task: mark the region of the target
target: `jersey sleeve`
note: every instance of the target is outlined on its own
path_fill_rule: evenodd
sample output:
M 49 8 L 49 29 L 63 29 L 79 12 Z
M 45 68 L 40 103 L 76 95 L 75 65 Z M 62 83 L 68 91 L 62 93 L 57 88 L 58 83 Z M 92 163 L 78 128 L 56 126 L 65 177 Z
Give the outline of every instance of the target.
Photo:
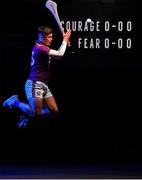
M 58 59 L 62 58 L 66 50 L 67 44 L 67 42 L 65 41 L 63 41 L 59 49 L 58 50 L 50 49 L 48 54 L 50 55 L 48 56 L 55 57 L 53 58 Z

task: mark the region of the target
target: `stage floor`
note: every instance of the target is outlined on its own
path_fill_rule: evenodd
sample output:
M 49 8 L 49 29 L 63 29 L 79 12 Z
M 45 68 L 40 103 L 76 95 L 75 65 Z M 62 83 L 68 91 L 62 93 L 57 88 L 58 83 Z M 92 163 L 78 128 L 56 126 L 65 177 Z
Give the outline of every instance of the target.
M 18 165 L 13 165 L 15 166 L 9 165 L 5 165 L 0 167 L 0 178 L 7 179 L 19 179 L 47 179 L 141 179 L 142 177 L 142 165 L 138 164 L 121 164 L 117 165 L 111 164 L 87 165 L 58 165 L 53 164 L 51 165 Z

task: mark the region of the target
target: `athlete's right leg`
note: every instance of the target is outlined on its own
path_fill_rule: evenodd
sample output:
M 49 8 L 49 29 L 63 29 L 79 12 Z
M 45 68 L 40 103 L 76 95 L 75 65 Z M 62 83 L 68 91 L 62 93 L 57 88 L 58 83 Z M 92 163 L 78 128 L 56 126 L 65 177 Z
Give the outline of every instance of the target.
M 18 95 L 14 95 L 12 96 L 5 101 L 4 100 L 3 106 L 4 108 L 8 108 L 10 109 L 15 108 L 20 111 L 21 114 L 20 119 L 18 123 L 18 127 L 21 128 L 21 127 L 25 127 L 29 121 L 29 117 L 30 118 L 32 113 L 31 112 L 31 108 L 29 104 L 22 102 L 19 100 Z
M 15 102 L 18 101 L 18 95 L 13 95 L 7 99 L 3 102 L 3 106 L 4 108 L 8 108 L 11 109 L 14 105 Z
M 11 97 L 4 101 L 3 106 L 5 108 L 13 109 L 12 108 L 14 107 L 18 109 L 24 113 L 25 114 L 29 116 L 30 116 L 31 112 L 31 108 L 30 108 L 29 104 L 22 102 L 19 100 L 18 95 L 12 95 Z
M 28 105 L 30 108 L 30 112 L 28 113 L 28 117 L 22 114 L 18 123 L 18 127 L 21 128 L 26 127 L 29 122 L 33 120 L 32 119 L 36 120 L 40 118 L 41 111 L 42 107 L 42 99 L 40 98 L 30 98 L 29 101 L 29 105 Z M 25 107 L 23 105 L 25 104 L 20 104 L 21 106 L 21 108 Z

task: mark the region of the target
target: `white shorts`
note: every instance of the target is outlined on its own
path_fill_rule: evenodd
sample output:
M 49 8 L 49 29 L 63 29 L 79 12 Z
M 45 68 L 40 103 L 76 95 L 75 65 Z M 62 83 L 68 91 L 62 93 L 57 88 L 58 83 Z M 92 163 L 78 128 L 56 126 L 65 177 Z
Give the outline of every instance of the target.
M 50 91 L 50 90 L 47 85 L 39 81 L 35 81 L 31 80 L 28 79 L 26 82 L 25 86 L 25 90 L 26 94 L 28 100 L 33 97 L 36 98 L 36 97 L 43 98 L 47 98 L 53 96 L 51 92 Z

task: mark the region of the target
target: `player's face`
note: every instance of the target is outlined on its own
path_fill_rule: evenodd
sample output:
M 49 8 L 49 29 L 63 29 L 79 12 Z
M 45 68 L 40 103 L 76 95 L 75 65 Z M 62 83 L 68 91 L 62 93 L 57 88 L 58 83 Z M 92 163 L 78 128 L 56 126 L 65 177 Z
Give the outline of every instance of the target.
M 52 41 L 52 35 L 53 37 L 52 33 L 47 35 L 46 35 L 44 39 L 44 43 L 48 46 L 50 46 Z

